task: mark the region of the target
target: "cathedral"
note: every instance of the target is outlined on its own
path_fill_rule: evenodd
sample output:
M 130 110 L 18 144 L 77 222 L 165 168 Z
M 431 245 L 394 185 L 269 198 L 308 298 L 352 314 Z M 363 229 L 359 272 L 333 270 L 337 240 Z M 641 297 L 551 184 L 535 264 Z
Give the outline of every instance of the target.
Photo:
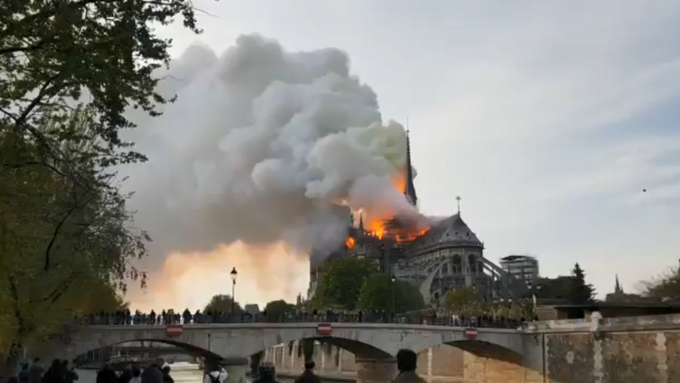
M 484 245 L 463 220 L 460 211 L 460 198 L 458 198 L 458 213 L 437 222 L 427 229 L 418 231 L 404 229 L 404 225 L 396 219 L 384 222 L 378 228 L 366 224 L 361 216 L 357 224 L 351 219 L 349 224 L 347 241 L 343 247 L 324 257 L 313 256 L 310 265 L 310 281 L 308 297 L 312 298 L 319 285 L 323 283 L 323 274 L 324 264 L 330 260 L 342 257 L 358 257 L 374 261 L 381 272 L 406 281 L 418 287 L 426 303 L 433 307 L 439 307 L 447 290 L 463 287 L 474 287 L 486 300 L 493 301 L 516 299 L 526 293 L 526 285 L 484 257 Z M 406 198 L 413 206 L 417 206 L 417 196 L 413 181 L 409 139 L 407 133 L 406 144 L 405 184 L 403 191 Z M 314 260 L 321 258 L 325 259 L 320 262 Z

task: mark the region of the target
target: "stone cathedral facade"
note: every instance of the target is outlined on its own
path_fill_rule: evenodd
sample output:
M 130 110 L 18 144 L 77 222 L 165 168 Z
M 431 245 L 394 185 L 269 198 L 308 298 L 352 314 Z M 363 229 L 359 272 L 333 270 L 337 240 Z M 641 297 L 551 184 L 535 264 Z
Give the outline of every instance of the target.
M 517 299 L 527 292 L 525 284 L 503 270 L 498 266 L 484 257 L 484 244 L 463 220 L 459 209 L 458 213 L 435 223 L 429 228 L 421 232 L 404 236 L 397 221 L 385 222 L 384 231 L 377 235 L 366 228 L 361 217 L 356 224 L 352 219 L 348 229 L 348 244 L 330 254 L 312 256 L 310 264 L 310 281 L 308 298 L 313 297 L 319 285 L 323 283 L 324 264 L 330 260 L 342 257 L 358 257 L 373 260 L 382 272 L 413 284 L 418 287 L 426 303 L 436 308 L 443 302 L 443 297 L 449 290 L 466 286 L 473 287 L 488 301 Z M 409 140 L 407 135 L 405 174 L 406 184 L 404 190 L 405 196 L 410 203 L 417 207 L 417 196 L 413 181 Z M 314 259 L 325 259 L 321 262 L 315 262 Z

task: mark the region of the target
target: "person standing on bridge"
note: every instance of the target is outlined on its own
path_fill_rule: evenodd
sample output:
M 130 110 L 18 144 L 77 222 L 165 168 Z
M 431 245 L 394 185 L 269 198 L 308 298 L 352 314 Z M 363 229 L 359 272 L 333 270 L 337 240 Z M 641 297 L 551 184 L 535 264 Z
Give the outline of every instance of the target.
M 414 351 L 406 349 L 400 349 L 397 354 L 397 366 L 399 373 L 392 381 L 392 383 L 427 383 L 424 379 L 417 375 L 416 371 L 417 367 L 417 355 Z

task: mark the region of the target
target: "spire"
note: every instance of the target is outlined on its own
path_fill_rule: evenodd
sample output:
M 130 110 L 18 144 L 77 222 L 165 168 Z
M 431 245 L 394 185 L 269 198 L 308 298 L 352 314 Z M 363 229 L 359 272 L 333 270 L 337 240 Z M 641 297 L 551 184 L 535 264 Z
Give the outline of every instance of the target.
M 405 168 L 406 186 L 404 192 L 405 195 L 411 204 L 415 206 L 417 205 L 417 197 L 415 189 L 413 182 L 412 165 L 411 161 L 410 148 L 409 131 L 407 128 L 406 135 L 406 170 Z
M 363 233 L 364 230 L 363 215 L 361 212 L 360 214 L 359 227 L 358 227 L 361 232 Z
M 457 203 L 458 214 L 460 217 L 461 211 L 461 206 L 460 201 L 461 203 L 461 197 L 459 196 L 456 197 Z
M 615 285 L 615 289 L 614 293 L 617 294 L 623 294 L 623 291 L 621 287 L 619 282 L 618 275 L 616 275 Z

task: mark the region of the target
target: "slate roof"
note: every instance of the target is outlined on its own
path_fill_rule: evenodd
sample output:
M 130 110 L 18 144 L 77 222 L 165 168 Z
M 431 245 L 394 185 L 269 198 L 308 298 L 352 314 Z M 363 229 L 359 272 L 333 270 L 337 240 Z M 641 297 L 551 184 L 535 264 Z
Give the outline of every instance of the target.
M 476 235 L 463 220 L 459 213 L 440 221 L 436 224 L 427 232 L 422 236 L 414 240 L 414 246 L 426 246 L 440 244 L 448 244 L 456 246 L 462 246 L 483 247 L 482 242 L 478 239 Z

